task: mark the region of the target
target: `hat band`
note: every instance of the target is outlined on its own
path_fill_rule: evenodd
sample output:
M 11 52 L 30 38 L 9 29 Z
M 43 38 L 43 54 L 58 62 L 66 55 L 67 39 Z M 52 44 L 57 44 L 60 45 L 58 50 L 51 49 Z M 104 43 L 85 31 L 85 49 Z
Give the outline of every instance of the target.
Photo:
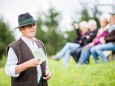
M 33 22 L 35 22 L 33 18 L 28 18 L 30 19 L 26 19 L 24 20 L 19 22 L 19 25 L 23 25 Z

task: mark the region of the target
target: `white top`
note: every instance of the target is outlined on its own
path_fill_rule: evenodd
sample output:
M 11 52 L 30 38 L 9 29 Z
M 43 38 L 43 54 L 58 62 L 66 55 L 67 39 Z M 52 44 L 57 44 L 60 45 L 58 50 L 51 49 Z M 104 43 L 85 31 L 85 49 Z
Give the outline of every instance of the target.
M 15 67 L 17 66 L 18 60 L 17 57 L 13 49 L 10 47 L 8 52 L 8 58 L 7 58 L 7 61 L 5 65 L 5 72 L 8 76 L 11 76 L 11 77 L 18 77 L 20 74 L 15 74 Z M 36 49 L 38 49 L 38 47 L 35 41 L 33 41 L 25 37 L 24 37 L 23 36 L 21 37 L 22 39 L 27 45 L 30 49 L 33 52 L 36 51 Z M 37 66 L 37 72 L 38 72 L 38 82 L 40 80 L 40 77 L 41 77 L 41 68 L 40 68 L 40 65 Z M 46 55 L 46 58 L 47 58 L 47 55 Z M 47 64 L 47 67 L 48 67 L 48 64 Z M 47 62 L 48 63 L 48 62 Z

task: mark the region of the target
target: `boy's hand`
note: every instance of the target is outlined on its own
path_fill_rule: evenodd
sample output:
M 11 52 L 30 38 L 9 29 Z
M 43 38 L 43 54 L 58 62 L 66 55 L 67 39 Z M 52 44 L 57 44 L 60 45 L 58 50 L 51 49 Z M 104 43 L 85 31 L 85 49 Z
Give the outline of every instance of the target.
M 40 60 L 35 58 L 32 59 L 28 61 L 27 60 L 27 65 L 30 67 L 34 67 L 40 64 Z
M 50 79 L 51 75 L 51 73 L 49 69 L 47 68 L 45 72 L 45 77 L 42 78 L 46 80 Z

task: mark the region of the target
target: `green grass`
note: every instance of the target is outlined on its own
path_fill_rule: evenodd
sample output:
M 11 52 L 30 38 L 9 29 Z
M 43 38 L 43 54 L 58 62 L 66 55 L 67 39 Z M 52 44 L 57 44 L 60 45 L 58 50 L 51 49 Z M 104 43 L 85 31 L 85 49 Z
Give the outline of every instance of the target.
M 106 64 L 95 64 L 94 65 L 93 60 L 90 65 L 86 65 L 80 66 L 78 67 L 73 60 L 74 59 L 71 59 L 70 63 L 67 67 L 63 67 L 62 64 L 62 60 L 58 62 L 55 62 L 52 60 L 49 61 L 50 68 L 52 73 L 52 77 L 49 81 L 49 86 L 115 86 L 115 60 L 114 62 L 110 62 Z
M 3 68 L 0 68 L 0 86 L 10 86 L 10 78 L 9 77 L 5 75 L 4 70 Z
M 4 55 L 2 59 L 0 59 L 0 68 L 4 67 L 5 63 L 6 63 L 6 59 Z
M 6 76 L 4 70 L 4 66 L 6 62 L 6 58 L 4 56 L 1 61 L 0 59 L 0 86 L 10 86 L 10 77 Z
M 49 84 L 49 86 L 115 86 L 115 61 L 107 63 L 108 64 L 94 64 L 92 60 L 91 63 L 92 64 L 80 66 L 78 67 L 73 60 L 74 59 L 71 59 L 69 65 L 65 67 L 62 66 L 62 62 L 63 60 L 58 61 L 54 61 L 50 59 L 49 60 L 49 66 L 52 73 L 52 77 L 51 78 L 48 82 Z M 10 77 L 7 77 L 4 72 L 4 70 L 2 67 L 0 70 L 0 86 L 10 86 Z

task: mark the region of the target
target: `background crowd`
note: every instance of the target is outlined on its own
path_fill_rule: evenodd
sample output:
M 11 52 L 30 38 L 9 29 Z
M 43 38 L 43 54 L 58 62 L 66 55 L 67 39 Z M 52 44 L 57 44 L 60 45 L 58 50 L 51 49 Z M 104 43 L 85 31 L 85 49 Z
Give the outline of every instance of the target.
M 62 58 L 63 56 L 64 58 L 63 65 L 66 66 L 68 64 L 71 57 L 72 56 L 77 64 L 78 65 L 86 64 L 90 62 L 89 61 L 90 55 L 93 55 L 94 61 L 94 62 L 98 64 L 100 62 L 99 60 L 100 58 L 102 63 L 106 63 L 108 62 L 107 55 L 102 51 L 115 51 L 115 15 L 111 15 L 111 17 L 109 19 L 105 17 L 102 16 L 99 20 L 100 28 L 97 28 L 97 22 L 94 20 L 89 20 L 88 22 L 86 21 L 82 21 L 78 24 L 76 23 L 74 24 L 77 36 L 73 42 L 67 42 L 65 45 L 56 55 L 55 55 L 51 57 L 55 60 L 58 60 Z

